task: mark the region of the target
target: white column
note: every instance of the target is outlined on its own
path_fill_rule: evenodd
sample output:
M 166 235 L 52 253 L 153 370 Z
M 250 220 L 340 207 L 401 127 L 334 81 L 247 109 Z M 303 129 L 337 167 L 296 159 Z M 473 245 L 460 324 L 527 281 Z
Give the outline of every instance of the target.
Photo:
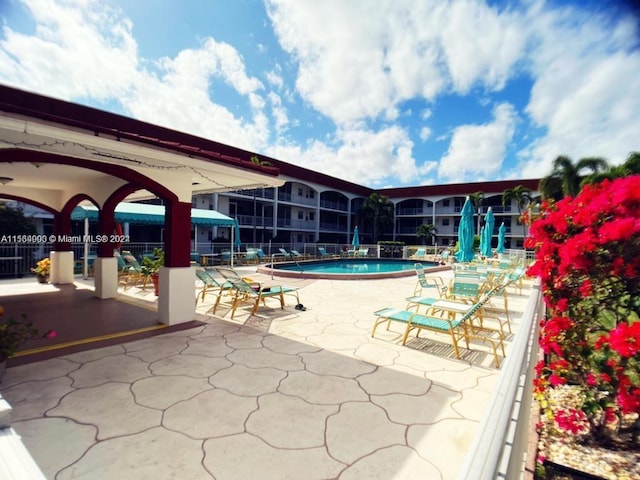
M 118 278 L 117 258 L 113 257 L 99 257 L 94 260 L 94 273 L 95 295 L 97 298 L 104 299 L 113 298 L 117 296 Z
M 53 284 L 72 284 L 74 280 L 74 255 L 72 251 L 51 251 L 50 256 L 51 263 L 50 282 Z
M 194 291 L 195 279 L 194 269 L 190 267 L 161 267 L 159 271 L 159 288 L 158 305 L 159 321 L 164 324 L 171 325 L 183 323 L 191 321 L 196 318 L 195 309 L 195 295 Z

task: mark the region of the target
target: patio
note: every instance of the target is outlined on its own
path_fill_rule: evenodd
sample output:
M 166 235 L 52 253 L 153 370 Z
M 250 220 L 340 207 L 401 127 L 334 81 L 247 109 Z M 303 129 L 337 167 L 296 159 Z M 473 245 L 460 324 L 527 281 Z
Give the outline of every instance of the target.
M 144 339 L 97 348 L 9 368 L 0 387 L 1 394 L 13 405 L 12 424 L 47 478 L 226 479 L 253 478 L 260 471 L 260 478 L 327 479 L 454 478 L 471 442 L 499 374 L 488 348 L 475 344 L 472 351 L 462 350 L 462 360 L 455 359 L 446 337 L 424 334 L 400 346 L 401 327 L 379 328 L 374 339 L 370 335 L 375 310 L 389 306 L 403 307 L 415 284 L 415 277 L 386 280 L 354 281 L 270 279 L 255 273 L 255 266 L 242 270 L 257 280 L 300 286 L 300 300 L 308 309 L 299 312 L 290 301 L 283 311 L 275 301 L 260 309 L 255 317 L 239 310 L 233 322 L 226 318 L 227 308 L 221 308 L 216 316 L 205 315 L 215 298 L 197 306 L 201 326 Z M 515 333 L 529 295 L 530 282 L 526 282 L 522 296 L 509 289 L 509 304 Z M 151 292 L 132 289 L 120 293 L 119 298 L 152 306 L 157 301 Z

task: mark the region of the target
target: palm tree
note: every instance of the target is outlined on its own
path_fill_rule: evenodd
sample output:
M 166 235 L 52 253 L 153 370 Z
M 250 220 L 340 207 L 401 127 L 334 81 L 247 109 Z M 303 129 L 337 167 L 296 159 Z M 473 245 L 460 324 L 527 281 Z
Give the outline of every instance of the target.
M 502 195 L 502 206 L 504 207 L 513 200 L 515 200 L 518 209 L 519 219 L 522 215 L 522 211 L 526 205 L 531 202 L 531 191 L 521 185 L 517 185 L 516 187 L 505 190 Z M 523 233 L 526 238 L 526 226 L 523 221 Z
M 374 193 L 365 199 L 358 212 L 358 217 L 362 220 L 368 220 L 372 222 L 373 232 L 373 243 L 376 243 L 378 238 L 378 230 L 392 224 L 394 219 L 394 204 L 385 196 Z
M 539 190 L 545 198 L 552 198 L 558 200 L 566 196 L 575 197 L 580 191 L 582 181 L 587 177 L 582 173 L 586 170 L 590 170 L 592 174 L 597 174 L 608 169 L 608 162 L 602 158 L 596 157 L 589 157 L 581 159 L 574 164 L 571 159 L 565 156 L 558 156 L 553 163 L 551 174 L 540 179 Z
M 483 191 L 479 191 L 469 195 L 470 200 L 474 206 L 475 210 L 478 214 L 477 225 L 477 229 L 476 231 L 480 232 L 481 222 L 481 209 L 484 199 L 485 199 Z
M 613 180 L 611 179 L 620 178 L 632 175 L 640 174 L 640 152 L 631 152 L 623 164 L 610 167 L 607 171 L 600 173 L 595 173 L 590 175 L 583 180 L 582 184 L 592 184 L 599 183 L 606 179 Z
M 432 241 L 432 245 L 436 243 L 436 238 L 437 228 L 432 224 L 423 224 L 418 227 L 416 233 L 417 237 L 422 239 L 422 245 L 425 245 L 425 241 L 427 237 L 430 237 Z

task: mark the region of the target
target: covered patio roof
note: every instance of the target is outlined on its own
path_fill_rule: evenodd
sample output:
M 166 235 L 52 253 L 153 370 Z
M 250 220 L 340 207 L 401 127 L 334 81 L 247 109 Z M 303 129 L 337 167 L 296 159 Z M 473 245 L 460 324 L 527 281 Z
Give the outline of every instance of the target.
M 115 209 L 115 220 L 120 223 L 153 224 L 164 224 L 165 220 L 165 207 L 161 205 L 157 205 L 136 203 L 128 203 L 124 202 L 117 205 Z M 191 221 L 193 225 L 204 226 L 235 226 L 235 220 L 215 210 L 191 209 Z M 81 220 L 88 219 L 91 221 L 97 221 L 99 212 L 97 207 L 92 205 L 82 205 L 75 207 L 71 215 L 71 220 Z

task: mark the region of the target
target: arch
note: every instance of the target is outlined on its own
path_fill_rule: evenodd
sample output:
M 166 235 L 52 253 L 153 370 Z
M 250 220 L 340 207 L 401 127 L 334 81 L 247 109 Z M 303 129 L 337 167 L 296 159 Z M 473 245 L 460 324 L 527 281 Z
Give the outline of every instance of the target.
M 139 186 L 133 190 L 145 189 L 153 193 L 159 197 L 169 200 L 177 200 L 178 196 L 169 189 L 141 173 L 124 166 L 105 163 L 88 159 L 72 157 L 54 153 L 31 151 L 11 148 L 2 150 L 1 163 L 10 163 L 14 162 L 29 163 L 47 163 L 73 166 L 101 172 L 111 176 L 125 180 L 131 184 Z
M 1 198 L 30 204 L 48 212 L 54 215 L 58 213 L 54 208 L 50 206 L 23 196 L 2 193 Z

